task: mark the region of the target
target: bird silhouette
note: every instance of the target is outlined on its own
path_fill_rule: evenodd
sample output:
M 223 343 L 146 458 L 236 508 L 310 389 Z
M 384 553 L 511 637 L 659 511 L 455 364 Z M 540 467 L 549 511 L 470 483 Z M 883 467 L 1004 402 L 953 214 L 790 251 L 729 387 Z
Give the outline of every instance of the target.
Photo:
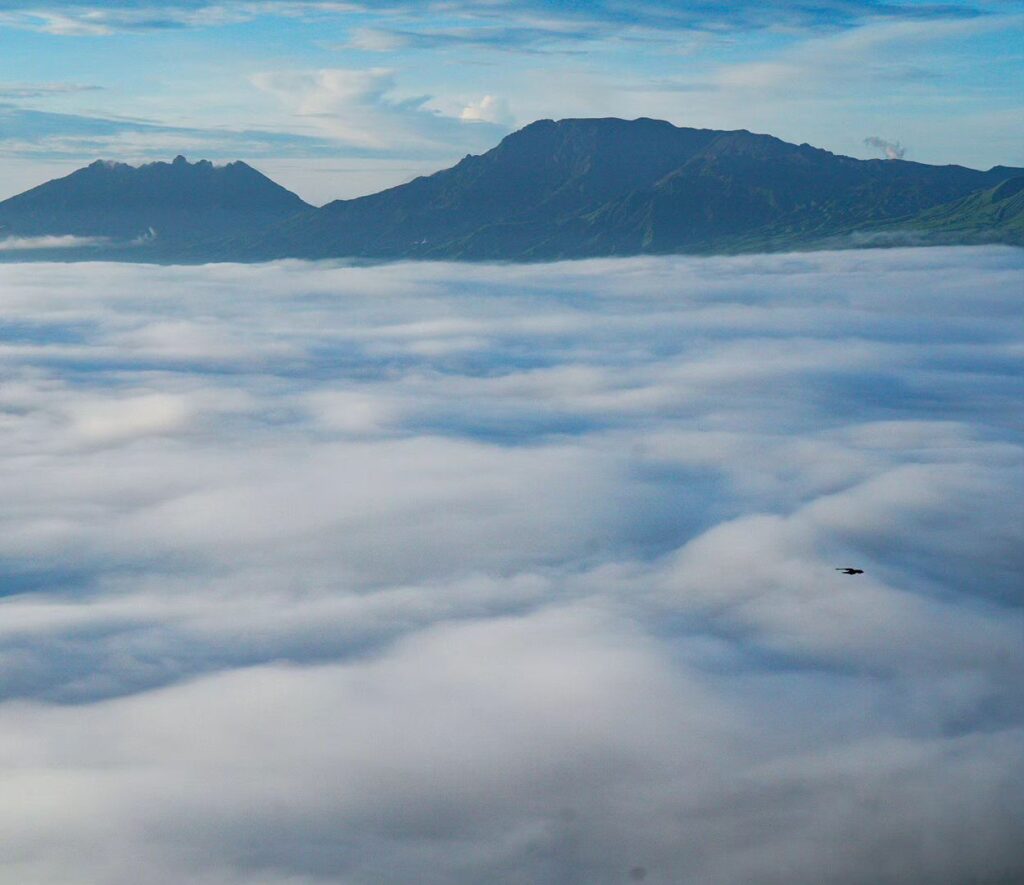
M 861 569 L 854 568 L 848 567 L 844 567 L 842 568 L 836 568 L 835 570 L 842 572 L 847 575 L 855 575 L 862 574 L 865 572 Z

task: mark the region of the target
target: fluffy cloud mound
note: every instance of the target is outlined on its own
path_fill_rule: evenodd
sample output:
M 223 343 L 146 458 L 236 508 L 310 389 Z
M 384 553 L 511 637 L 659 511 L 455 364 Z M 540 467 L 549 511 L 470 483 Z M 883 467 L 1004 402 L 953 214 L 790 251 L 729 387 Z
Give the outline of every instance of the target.
M 1 265 L 0 433 L 0 666 L 1 879 L 40 883 L 180 883 L 617 883 L 1007 883 L 1023 877 L 1024 707 L 1021 703 L 1024 452 L 1017 415 L 1024 392 L 1019 292 L 1024 252 L 994 248 L 593 261 L 544 266 L 279 264 L 177 268 L 101 265 Z M 849 564 L 867 572 L 852 579 L 833 570 Z

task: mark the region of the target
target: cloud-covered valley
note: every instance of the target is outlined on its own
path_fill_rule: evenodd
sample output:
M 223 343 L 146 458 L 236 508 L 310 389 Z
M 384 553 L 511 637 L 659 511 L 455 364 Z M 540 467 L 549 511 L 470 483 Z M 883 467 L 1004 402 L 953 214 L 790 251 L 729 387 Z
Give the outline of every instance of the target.
M 259 266 L 0 265 L 0 779 L 0 880 L 32 883 L 318 885 L 326 883 L 606 883 L 1007 885 L 1024 877 L 1024 509 L 1022 251 L 987 249 L 914 249 L 719 258 L 644 258 L 533 265 L 279 263 Z

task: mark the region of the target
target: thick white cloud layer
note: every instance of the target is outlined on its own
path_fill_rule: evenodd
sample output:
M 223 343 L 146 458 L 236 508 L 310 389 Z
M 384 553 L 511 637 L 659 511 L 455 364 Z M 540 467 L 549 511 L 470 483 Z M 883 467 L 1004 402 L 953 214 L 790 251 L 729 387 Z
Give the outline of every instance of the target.
M 931 249 L 761 257 L 633 259 L 530 266 L 411 264 L 365 267 L 289 262 L 260 266 L 0 265 L 0 574 L 0 880 L 38 883 L 539 883 L 692 882 L 713 885 L 1014 882 L 1024 876 L 1024 616 L 1024 473 L 1021 293 L 1024 251 Z

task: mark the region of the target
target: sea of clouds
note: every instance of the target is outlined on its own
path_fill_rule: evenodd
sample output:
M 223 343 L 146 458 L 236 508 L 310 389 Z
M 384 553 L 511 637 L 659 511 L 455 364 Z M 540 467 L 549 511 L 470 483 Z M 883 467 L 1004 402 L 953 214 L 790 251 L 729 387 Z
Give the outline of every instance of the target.
M 724 258 L 643 258 L 526 266 L 406 264 L 360 267 L 296 262 L 191 268 L 94 264 L 0 265 L 0 880 L 38 885 L 323 885 L 327 883 L 695 883 L 699 885 L 1007 885 L 1024 880 L 1024 395 L 1023 250 L 986 248 L 895 250 Z

